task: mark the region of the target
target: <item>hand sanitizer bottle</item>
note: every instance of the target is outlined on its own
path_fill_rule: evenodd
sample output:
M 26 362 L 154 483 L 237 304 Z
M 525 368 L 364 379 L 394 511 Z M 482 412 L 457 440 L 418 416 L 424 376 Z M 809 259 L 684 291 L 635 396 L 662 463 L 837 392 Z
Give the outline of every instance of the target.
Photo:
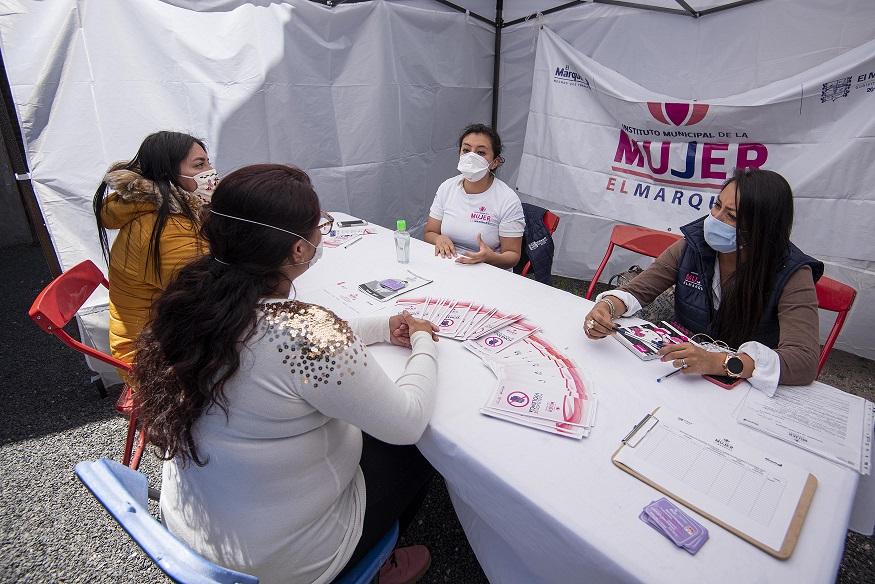
M 409 263 L 410 259 L 410 235 L 406 228 L 406 222 L 403 218 L 396 221 L 396 230 L 394 234 L 395 245 L 397 261 L 400 263 L 405 264 Z

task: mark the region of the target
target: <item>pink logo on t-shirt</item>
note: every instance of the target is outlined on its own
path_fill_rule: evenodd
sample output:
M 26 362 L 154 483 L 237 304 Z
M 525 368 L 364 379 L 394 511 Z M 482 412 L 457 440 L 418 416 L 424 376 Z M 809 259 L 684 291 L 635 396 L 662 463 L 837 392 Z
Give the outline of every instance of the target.
M 473 222 L 488 224 L 492 223 L 491 222 L 491 215 L 487 212 L 487 208 L 485 206 L 481 206 L 478 211 L 471 212 L 470 219 Z

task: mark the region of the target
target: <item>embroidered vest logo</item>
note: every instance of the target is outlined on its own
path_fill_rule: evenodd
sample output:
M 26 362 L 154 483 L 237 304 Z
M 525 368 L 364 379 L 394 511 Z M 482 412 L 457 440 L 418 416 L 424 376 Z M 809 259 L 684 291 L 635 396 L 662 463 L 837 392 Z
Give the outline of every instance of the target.
M 700 276 L 695 272 L 690 272 L 685 275 L 682 285 L 693 288 L 699 291 L 704 291 Z
M 539 240 L 531 242 L 527 246 L 529 250 L 534 250 L 548 243 L 548 237 L 544 237 Z

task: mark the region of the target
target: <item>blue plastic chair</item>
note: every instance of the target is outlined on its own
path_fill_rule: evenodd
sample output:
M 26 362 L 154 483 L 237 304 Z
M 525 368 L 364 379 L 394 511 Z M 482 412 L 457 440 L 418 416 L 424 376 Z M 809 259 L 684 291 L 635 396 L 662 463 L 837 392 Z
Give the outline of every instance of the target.
M 340 579 L 334 581 L 333 584 L 367 584 L 373 581 L 376 577 L 381 567 L 391 554 L 395 547 L 399 536 L 399 525 L 397 520 L 390 529 L 370 551 L 348 572 Z
M 94 496 L 155 564 L 174 581 L 187 584 L 256 584 L 260 581 L 257 577 L 221 567 L 205 559 L 172 534 L 148 512 L 148 481 L 145 475 L 131 468 L 109 459 L 100 459 L 95 461 L 82 461 L 75 466 L 75 474 Z M 397 521 L 390 530 L 359 563 L 342 578 L 333 584 L 367 584 L 375 578 L 380 568 L 392 552 L 398 539 L 399 527 Z
M 173 581 L 188 584 L 258 584 L 258 578 L 219 566 L 205 559 L 173 535 L 148 512 L 148 481 L 145 475 L 131 468 L 109 459 L 100 459 L 95 461 L 83 461 L 76 465 L 75 472 L 80 480 L 154 563 Z

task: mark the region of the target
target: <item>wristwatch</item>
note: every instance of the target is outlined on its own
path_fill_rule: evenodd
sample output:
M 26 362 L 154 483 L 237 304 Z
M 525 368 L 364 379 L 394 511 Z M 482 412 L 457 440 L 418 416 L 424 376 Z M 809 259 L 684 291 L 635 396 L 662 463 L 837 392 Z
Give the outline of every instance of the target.
M 734 378 L 739 378 L 744 370 L 744 363 L 737 355 L 727 352 L 723 364 L 723 369 L 727 376 Z

